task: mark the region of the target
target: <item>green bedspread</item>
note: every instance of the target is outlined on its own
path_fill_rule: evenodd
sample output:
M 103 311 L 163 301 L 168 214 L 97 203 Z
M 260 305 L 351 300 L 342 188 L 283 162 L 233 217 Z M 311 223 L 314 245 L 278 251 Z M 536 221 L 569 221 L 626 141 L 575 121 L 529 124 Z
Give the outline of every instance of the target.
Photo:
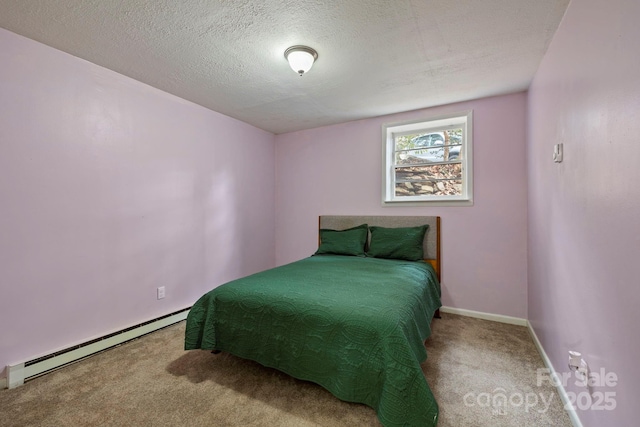
M 430 335 L 430 322 L 436 309 L 440 307 L 440 287 L 432 267 L 423 262 L 327 255 L 318 255 L 233 281 L 218 287 L 203 296 L 194 304 L 187 319 L 185 349 L 217 349 L 278 369 L 294 377 L 320 384 L 341 400 L 363 403 L 375 409 L 383 426 L 436 426 L 438 407 L 419 364 L 427 357 L 423 341 Z

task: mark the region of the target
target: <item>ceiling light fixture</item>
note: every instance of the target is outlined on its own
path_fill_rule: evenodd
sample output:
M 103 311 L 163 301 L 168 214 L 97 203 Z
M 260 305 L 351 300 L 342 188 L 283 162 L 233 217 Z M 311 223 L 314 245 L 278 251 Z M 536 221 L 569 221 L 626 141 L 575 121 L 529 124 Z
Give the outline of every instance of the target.
M 305 73 L 309 71 L 318 57 L 318 53 L 313 49 L 306 46 L 297 45 L 288 48 L 283 54 L 289 63 L 290 67 L 301 76 Z

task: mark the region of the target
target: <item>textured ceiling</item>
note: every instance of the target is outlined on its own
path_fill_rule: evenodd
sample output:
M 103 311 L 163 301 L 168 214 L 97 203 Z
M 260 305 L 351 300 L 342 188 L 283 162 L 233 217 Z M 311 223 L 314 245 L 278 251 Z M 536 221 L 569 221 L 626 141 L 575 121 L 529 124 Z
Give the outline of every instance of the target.
M 570 0 L 174 0 L 0 0 L 0 27 L 25 36 L 118 72 L 211 109 L 275 133 L 279 133 L 523 90 L 527 88 Z M 290 69 L 283 55 L 285 48 L 298 44 L 309 45 L 318 51 L 320 57 L 309 73 L 300 77 Z

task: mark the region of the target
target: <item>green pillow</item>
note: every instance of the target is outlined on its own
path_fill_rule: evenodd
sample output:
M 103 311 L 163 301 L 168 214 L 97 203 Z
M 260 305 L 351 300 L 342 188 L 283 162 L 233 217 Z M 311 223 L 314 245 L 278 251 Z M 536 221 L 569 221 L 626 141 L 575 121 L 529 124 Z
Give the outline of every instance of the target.
M 367 240 L 368 232 L 368 224 L 364 224 L 345 230 L 320 229 L 320 246 L 315 254 L 317 255 L 322 254 L 349 255 L 352 256 L 365 256 L 365 244 Z
M 414 261 L 423 260 L 423 244 L 424 236 L 428 228 L 428 225 L 413 227 L 389 228 L 370 226 L 371 237 L 367 256 L 381 258 L 400 259 Z

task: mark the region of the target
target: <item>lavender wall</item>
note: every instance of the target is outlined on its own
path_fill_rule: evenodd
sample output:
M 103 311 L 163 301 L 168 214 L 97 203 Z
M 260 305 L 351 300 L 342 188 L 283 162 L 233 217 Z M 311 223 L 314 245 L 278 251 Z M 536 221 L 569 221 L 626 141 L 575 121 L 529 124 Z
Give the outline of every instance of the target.
M 640 322 L 640 291 L 636 265 L 640 251 L 640 57 L 640 25 L 640 3 L 636 0 L 573 0 L 537 73 L 529 93 L 528 167 L 529 175 L 529 318 L 542 344 L 556 369 L 566 372 L 567 350 L 581 351 L 593 371 L 615 372 L 621 381 L 613 388 L 592 388 L 593 392 L 612 391 L 616 393 L 617 408 L 613 411 L 589 410 L 578 412 L 585 426 L 637 425 L 637 387 L 640 382 L 638 326 Z M 560 165 L 552 162 L 553 143 L 564 143 L 564 161 Z M 581 393 L 587 389 L 575 387 L 573 380 L 568 387 L 569 392 Z
M 222 282 L 274 266 L 274 135 L 185 101 L 115 73 L 30 40 L 0 29 L 0 326 L 0 376 L 6 376 L 3 367 L 190 306 L 204 292 Z M 166 286 L 166 299 L 156 300 L 156 287 Z
M 317 249 L 317 221 L 320 214 L 438 215 L 442 216 L 443 238 L 443 303 L 448 306 L 523 318 L 527 317 L 526 205 L 525 117 L 526 94 L 521 93 L 375 118 L 276 136 L 276 263 L 281 264 L 308 256 Z M 422 118 L 473 109 L 474 143 L 474 205 L 470 207 L 381 207 L 382 151 L 381 124 Z

